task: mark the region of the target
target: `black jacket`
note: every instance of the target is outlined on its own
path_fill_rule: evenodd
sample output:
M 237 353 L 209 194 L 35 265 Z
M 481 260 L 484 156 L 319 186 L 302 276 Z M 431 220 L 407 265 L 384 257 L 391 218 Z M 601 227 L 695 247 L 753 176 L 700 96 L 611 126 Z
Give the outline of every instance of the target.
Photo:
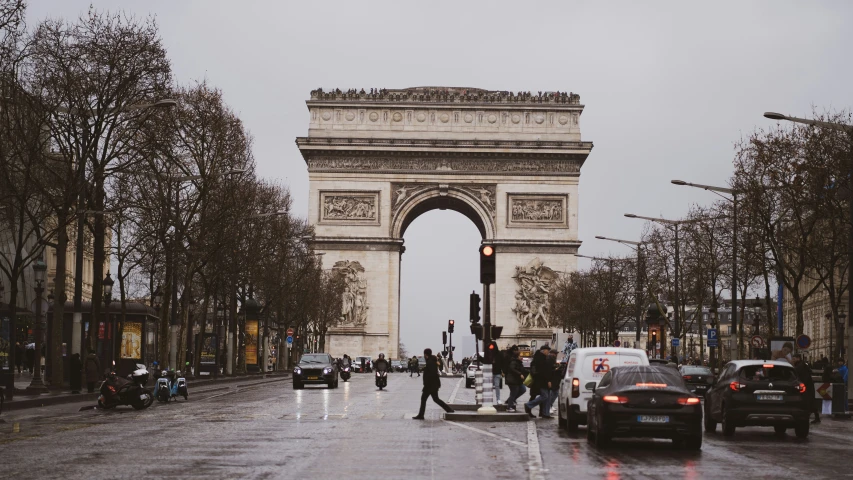
M 552 378 L 552 367 L 549 365 L 548 356 L 544 354 L 541 350 L 535 352 L 531 364 L 531 370 L 534 382 L 534 389 L 547 388 L 547 384 Z
M 510 357 L 505 374 L 507 386 L 514 386 L 521 385 L 526 377 L 526 373 L 522 361 L 518 358 Z
M 440 380 L 438 361 L 437 357 L 433 356 L 425 357 L 426 363 L 423 373 L 423 379 L 424 391 L 436 391 L 441 387 Z
M 504 361 L 505 363 L 505 358 L 502 351 L 496 349 L 494 353 L 492 368 L 493 375 L 501 375 L 505 368 Z
M 379 371 L 379 370 L 383 370 L 387 372 L 390 372 L 391 368 L 390 367 L 390 362 L 386 359 L 377 359 L 372 362 L 373 364 L 373 369 Z
M 799 361 L 794 367 L 796 373 L 798 378 L 801 382 L 805 384 L 806 390 L 806 396 L 809 398 L 814 398 L 814 382 L 812 378 L 812 372 L 806 365 L 803 361 Z

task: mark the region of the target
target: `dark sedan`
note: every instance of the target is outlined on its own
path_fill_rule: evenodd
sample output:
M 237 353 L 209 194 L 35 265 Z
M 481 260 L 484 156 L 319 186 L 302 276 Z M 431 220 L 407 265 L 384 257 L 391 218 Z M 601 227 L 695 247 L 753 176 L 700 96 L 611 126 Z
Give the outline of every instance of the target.
M 324 384 L 331 388 L 338 388 L 338 369 L 337 362 L 328 354 L 322 353 L 304 354 L 293 371 L 293 389 L 303 389 L 305 384 Z
M 688 390 L 692 392 L 703 396 L 714 382 L 714 376 L 710 368 L 702 366 L 686 365 L 679 368 Z
M 587 410 L 588 418 L 587 439 L 599 447 L 605 447 L 613 437 L 634 437 L 671 438 L 674 444 L 682 444 L 689 450 L 700 450 L 702 443 L 702 410 L 700 398 L 689 392 L 677 370 L 664 366 L 633 366 L 629 367 L 615 367 L 603 376 L 597 388 L 592 381 L 584 387 L 594 390 Z
M 745 426 L 773 426 L 777 434 L 784 434 L 787 429 L 793 427 L 798 438 L 806 438 L 809 433 L 809 420 L 812 398 L 806 394 L 806 386 L 798 378 L 792 366 L 784 361 L 738 360 L 727 363 L 718 379 L 705 396 L 705 429 L 709 432 L 715 431 L 718 422 L 722 423 L 723 435 L 728 436 L 734 435 L 736 427 Z

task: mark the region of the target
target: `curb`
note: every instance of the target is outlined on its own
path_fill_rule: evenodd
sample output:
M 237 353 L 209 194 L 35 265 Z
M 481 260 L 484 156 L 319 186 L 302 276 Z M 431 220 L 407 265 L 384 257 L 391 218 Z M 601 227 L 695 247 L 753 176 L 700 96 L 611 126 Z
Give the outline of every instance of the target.
M 89 401 L 96 402 L 99 395 L 97 392 L 91 394 L 87 393 L 79 394 L 48 394 L 37 396 L 25 397 L 21 394 L 22 399 L 5 402 L 3 410 L 8 411 L 42 407 Z M 240 382 L 250 380 L 258 380 L 267 379 L 269 380 L 240 385 L 235 386 L 239 388 L 286 380 L 292 374 L 288 373 L 265 374 L 253 374 L 230 377 L 224 377 L 217 379 L 188 380 L 188 385 L 201 387 Z
M 453 410 L 467 412 L 476 412 L 481 406 L 477 404 L 448 404 Z M 493 404 L 493 407 L 500 412 L 506 412 L 506 408 L 507 408 L 505 404 Z

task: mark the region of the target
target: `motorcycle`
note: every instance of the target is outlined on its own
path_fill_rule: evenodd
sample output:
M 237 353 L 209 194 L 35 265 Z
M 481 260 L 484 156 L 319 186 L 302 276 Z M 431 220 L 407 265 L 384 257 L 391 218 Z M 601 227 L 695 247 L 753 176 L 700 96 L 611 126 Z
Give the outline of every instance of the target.
M 149 373 L 144 365 L 137 364 L 137 370 L 130 374 L 124 379 L 115 374 L 114 368 L 107 372 L 106 378 L 101 384 L 98 405 L 101 409 L 111 409 L 120 405 L 129 405 L 138 410 L 144 409 L 150 406 L 153 402 L 154 397 L 151 391 L 145 388 L 149 377 Z
M 345 382 L 348 381 L 351 375 L 350 368 L 349 366 L 346 366 L 341 369 L 340 376 Z
M 383 370 L 376 370 L 375 375 L 375 382 L 377 387 L 381 390 L 387 386 L 387 371 Z

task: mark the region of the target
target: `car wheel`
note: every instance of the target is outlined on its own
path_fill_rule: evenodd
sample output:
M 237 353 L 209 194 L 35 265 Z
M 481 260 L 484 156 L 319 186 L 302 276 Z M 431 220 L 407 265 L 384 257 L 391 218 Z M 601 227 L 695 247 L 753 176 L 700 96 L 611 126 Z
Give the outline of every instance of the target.
M 610 437 L 602 432 L 602 428 L 600 422 L 596 419 L 596 424 L 594 442 L 595 446 L 600 449 L 606 448 L 610 442 Z
M 568 432 L 577 432 L 579 424 L 579 420 L 575 414 L 573 409 L 567 406 L 566 411 L 566 418 L 567 416 L 566 425 Z
M 567 421 L 564 417 L 564 410 L 561 402 L 558 399 L 558 429 L 567 429 L 568 423 Z
M 786 427 L 778 425 L 777 424 L 774 428 L 775 433 L 779 435 L 783 435 L 786 433 L 787 429 Z
M 736 427 L 731 420 L 731 415 L 724 407 L 722 414 L 722 428 L 724 436 L 733 436 L 735 432 Z
M 688 450 L 695 451 L 701 450 L 703 438 L 702 433 L 692 436 L 685 438 L 683 442 L 684 448 Z
M 716 431 L 717 423 L 713 418 L 707 403 L 706 402 L 706 407 L 704 413 L 704 427 L 706 432 L 712 433 Z
M 809 433 L 809 423 L 807 418 L 805 421 L 798 422 L 795 427 L 795 434 L 797 438 L 804 439 L 808 437 Z

